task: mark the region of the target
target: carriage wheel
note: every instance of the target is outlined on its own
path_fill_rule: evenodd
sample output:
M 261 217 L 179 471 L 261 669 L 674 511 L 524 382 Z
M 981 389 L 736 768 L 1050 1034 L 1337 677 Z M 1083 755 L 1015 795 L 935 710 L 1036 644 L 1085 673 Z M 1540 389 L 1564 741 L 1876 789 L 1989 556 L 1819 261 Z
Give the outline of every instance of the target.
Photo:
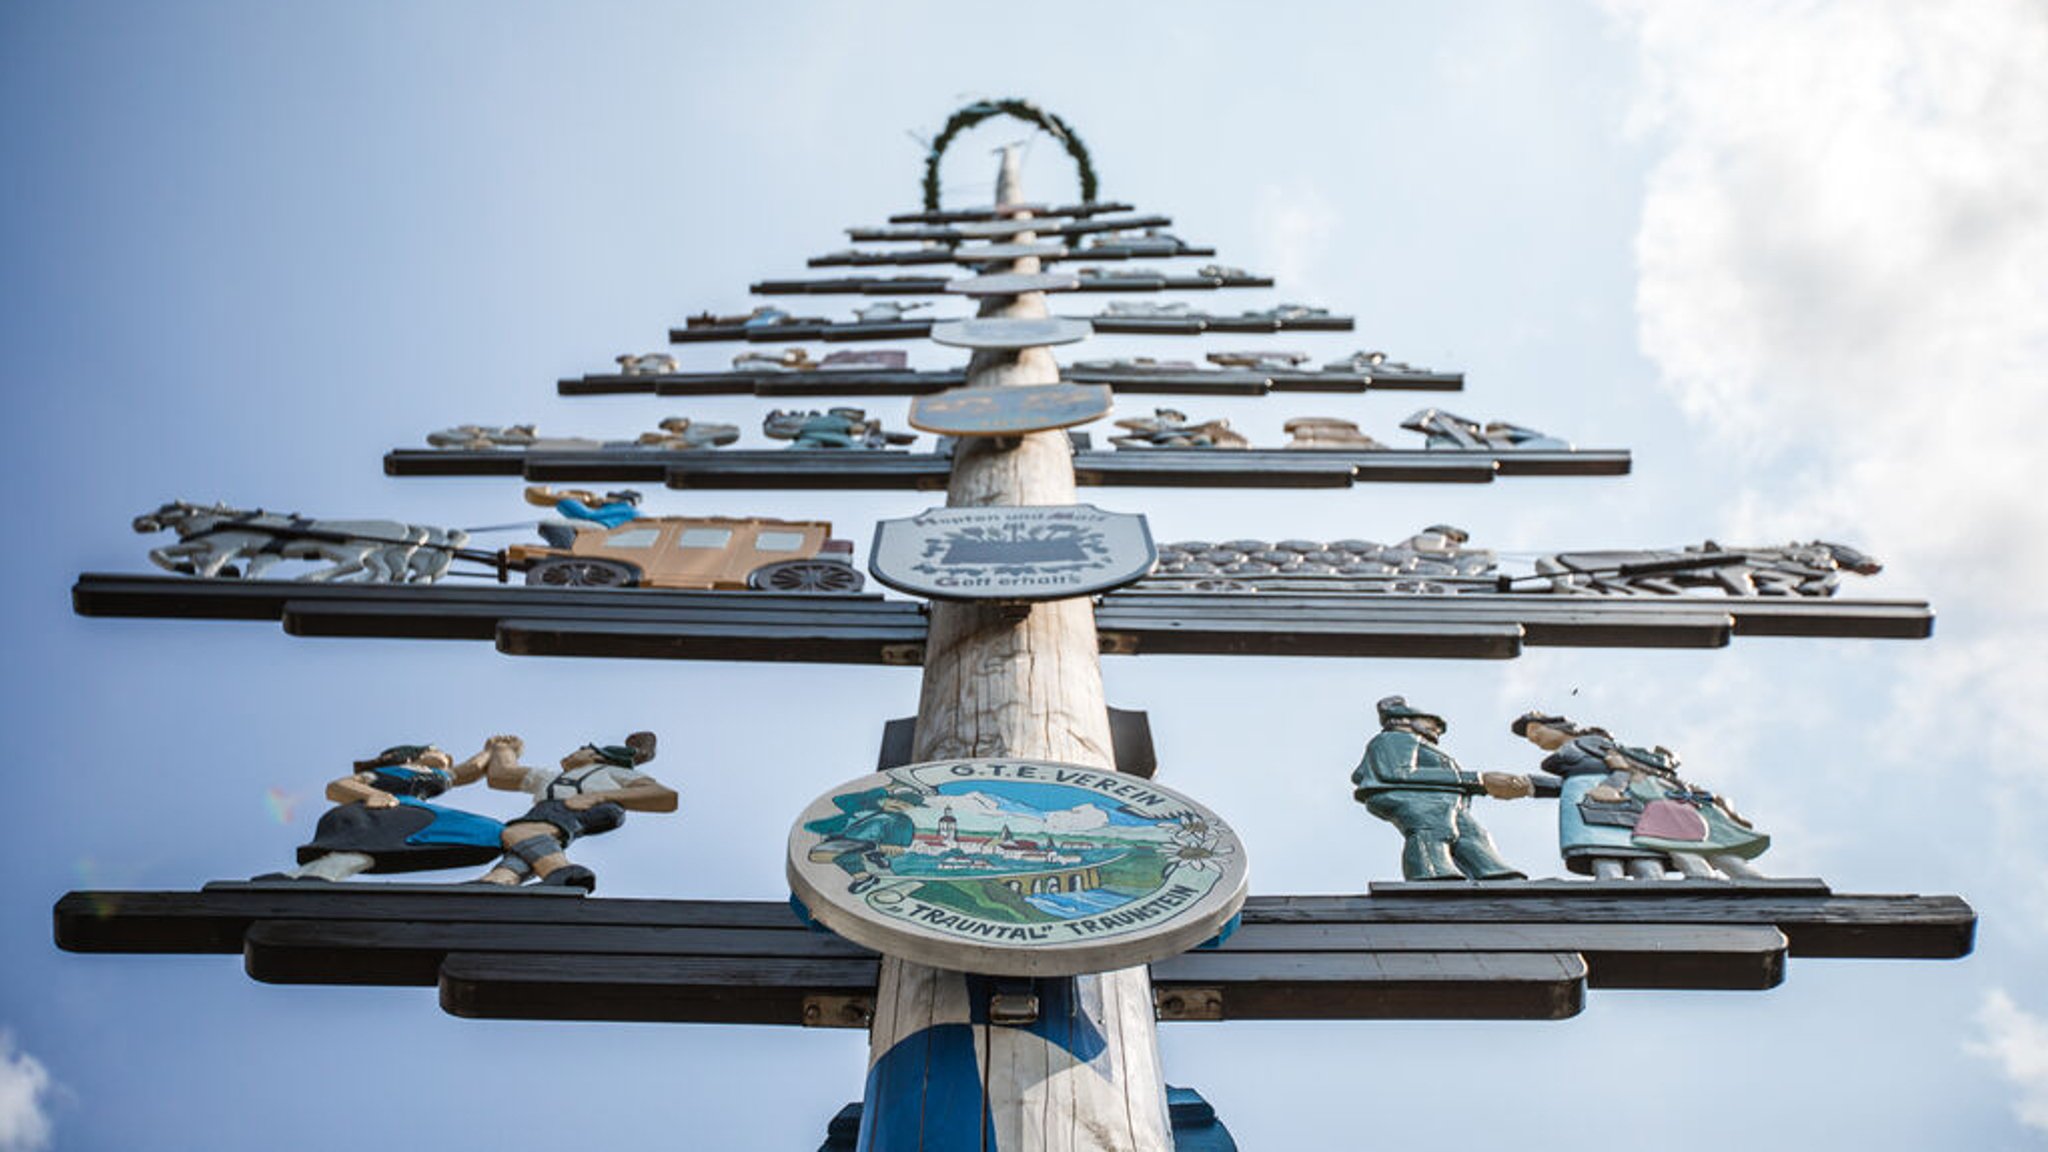
M 542 558 L 526 570 L 525 581 L 528 586 L 625 588 L 640 585 L 642 572 L 630 565 L 605 559 L 568 556 Z
M 858 592 L 864 586 L 864 577 L 848 564 L 827 560 L 810 559 L 784 561 L 762 566 L 749 573 L 747 580 L 749 588 L 769 591 L 844 593 Z

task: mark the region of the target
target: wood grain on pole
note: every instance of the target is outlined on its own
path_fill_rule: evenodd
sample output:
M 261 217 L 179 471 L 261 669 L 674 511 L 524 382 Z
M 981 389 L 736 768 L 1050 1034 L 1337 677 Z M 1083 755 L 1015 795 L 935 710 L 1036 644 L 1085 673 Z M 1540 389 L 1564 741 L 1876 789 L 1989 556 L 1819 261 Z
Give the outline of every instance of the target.
M 1002 756 L 1062 761 L 1111 770 L 1114 766 L 1092 603 L 1084 598 L 1031 604 L 1023 613 L 992 604 L 932 603 L 914 749 L 915 760 Z M 998 1148 L 1092 1151 L 1171 1149 L 1149 973 L 1143 968 L 1040 983 L 1042 1019 L 1030 1029 L 990 1026 L 982 1031 L 983 1107 Z M 1076 503 L 1071 444 L 1063 431 L 1047 431 L 1010 439 L 968 438 L 959 442 L 948 490 L 948 506 L 1055 505 Z M 876 1017 L 870 1033 L 870 1068 L 880 1070 L 887 1050 L 922 1027 L 961 1017 L 950 1001 L 964 978 L 886 957 L 880 971 Z M 1057 383 L 1059 366 L 1047 348 L 977 352 L 968 363 L 968 388 Z M 977 311 L 983 317 L 1040 318 L 1049 315 L 1043 292 L 985 299 Z M 1015 150 L 1007 150 L 996 202 L 1019 203 Z M 1102 1050 L 1084 1063 L 1075 1056 L 1095 1046 L 1074 1041 L 1076 1031 L 1098 1032 Z M 1014 260 L 1009 272 L 1037 273 L 1037 258 Z M 870 1083 L 870 1115 L 885 1087 Z

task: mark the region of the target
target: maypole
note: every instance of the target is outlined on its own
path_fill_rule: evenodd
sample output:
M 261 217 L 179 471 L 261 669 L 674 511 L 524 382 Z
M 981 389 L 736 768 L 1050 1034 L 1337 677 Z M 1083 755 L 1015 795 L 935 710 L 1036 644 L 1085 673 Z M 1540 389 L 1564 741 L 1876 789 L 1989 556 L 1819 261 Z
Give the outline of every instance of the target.
M 910 316 L 922 303 L 871 302 L 841 321 L 766 304 L 740 314 L 699 313 L 668 332 L 674 344 L 824 342 L 828 353 L 744 351 L 713 372 L 661 352 L 618 356 L 619 369 L 559 382 L 562 395 L 911 396 L 908 423 L 943 440 L 928 451 L 858 407 L 768 411 L 760 430 L 789 448 L 731 448 L 742 429 L 674 416 L 635 439 L 540 436 L 533 425 L 451 427 L 384 458 L 391 475 L 522 477 L 528 500 L 575 520 L 545 523 L 541 542 L 483 553 L 455 529 L 172 501 L 133 520 L 165 574 L 83 573 L 72 594 L 82 615 L 280 621 L 294 635 L 483 640 L 509 655 L 923 666 L 918 715 L 886 725 L 878 771 L 833 788 L 796 814 L 786 848 L 792 902 L 602 896 L 578 840 L 676 809 L 648 732 L 571 750 L 555 769 L 504 734 L 464 761 L 433 745 L 394 745 L 341 776 L 296 869 L 182 891 L 78 891 L 56 905 L 56 940 L 76 952 L 230 954 L 268 983 L 437 985 L 442 1008 L 461 1017 L 868 1028 L 865 1094 L 828 1126 L 827 1152 L 1188 1152 L 1235 1147 L 1200 1096 L 1163 1087 L 1156 1021 L 1569 1018 L 1594 988 L 1764 990 L 1783 981 L 1789 957 L 1959 957 L 1972 949 L 1976 914 L 1959 897 L 1840 894 L 1818 879 L 1765 879 L 1752 864 L 1770 840 L 1648 737 L 1617 738 L 1584 719 L 1531 711 L 1509 725 L 1544 754 L 1535 773 L 1461 768 L 1429 701 L 1388 695 L 1350 787 L 1403 876 L 1348 894 L 1247 896 L 1244 853 L 1222 818 L 1160 783 L 1142 715 L 1108 710 L 1098 654 L 1509 659 L 1530 645 L 1703 648 L 1757 636 L 1919 639 L 1933 627 L 1926 603 L 1835 596 L 1840 584 L 1878 572 L 1874 557 L 1831 541 L 1552 553 L 1517 574 L 1455 526 L 1433 523 L 1405 539 L 1153 541 L 1143 518 L 1078 502 L 1079 487 L 1297 488 L 1623 474 L 1631 455 L 1427 407 L 1401 423 L 1422 445 L 1388 445 L 1339 415 L 1293 418 L 1286 446 L 1254 446 L 1227 424 L 1164 408 L 1116 419 L 1109 450 L 1082 439 L 1121 397 L 1457 392 L 1464 378 L 1364 350 L 1318 366 L 1304 351 L 1209 351 L 1206 366 L 1147 358 L 1058 364 L 1051 349 L 1098 333 L 1179 336 L 1351 331 L 1353 318 L 1297 303 L 1235 314 L 1132 296 L 1273 287 L 1272 279 L 1218 263 L 1159 271 L 1122 262 L 1215 257 L 1166 231 L 1172 219 L 1096 199 L 1093 166 L 1072 127 L 1024 100 L 969 104 L 950 118 L 926 161 L 924 209 L 848 235 L 880 244 L 810 258 L 858 274 L 758 281 L 766 296 L 933 296 L 978 302 L 973 317 Z M 636 490 L 552 489 L 555 482 L 656 483 L 683 489 L 947 490 L 946 506 L 876 524 L 867 572 L 907 599 L 864 592 L 852 543 L 823 521 L 647 513 Z M 1081 203 L 1026 205 L 1015 145 L 1004 150 L 993 203 L 940 211 L 937 163 L 957 133 L 997 114 L 1022 119 L 1058 138 L 1081 171 Z M 1531 879 L 1492 849 L 1478 808 L 1530 796 L 1556 801 L 1566 879 Z M 508 821 L 424 803 L 465 784 L 534 794 L 531 810 Z M 911 368 L 907 351 L 857 352 L 843 343 L 920 337 L 971 352 L 964 367 Z M 1049 312 L 1047 293 L 1118 297 L 1090 314 Z M 446 884 L 355 879 L 467 866 L 473 874 Z M 492 583 L 441 581 L 458 564 Z
M 877 1151 L 996 1148 L 1130 1150 L 1171 1148 L 1149 977 L 1143 966 L 1093 975 L 1002 982 L 884 957 L 871 1035 L 860 1147 Z M 938 601 L 932 603 L 913 758 L 920 761 L 1010 756 L 1111 768 L 1111 745 L 1092 602 L 1083 597 L 1018 606 Z M 948 488 L 948 507 L 1072 505 L 1076 488 L 1067 434 L 1058 430 L 960 441 Z M 968 389 L 1058 383 L 1058 366 L 1048 348 L 977 351 L 968 365 Z M 984 300 L 980 317 L 1039 319 L 1049 316 L 1042 291 Z M 1004 147 L 996 201 L 998 209 L 1020 203 L 1017 145 Z M 1010 264 L 1013 273 L 1038 273 L 1039 259 L 1027 256 Z M 1014 1014 L 998 1022 L 996 1009 L 1014 1006 Z

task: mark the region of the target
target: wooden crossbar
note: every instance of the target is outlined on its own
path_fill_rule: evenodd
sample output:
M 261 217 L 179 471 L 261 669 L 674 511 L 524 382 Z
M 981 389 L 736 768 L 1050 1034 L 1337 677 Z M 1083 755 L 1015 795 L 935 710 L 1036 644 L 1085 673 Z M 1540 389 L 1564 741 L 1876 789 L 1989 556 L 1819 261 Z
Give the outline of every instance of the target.
M 1154 964 L 1157 1007 L 1163 1019 L 1561 1018 L 1579 1011 L 1586 988 L 1769 989 L 1784 979 L 1786 955 L 1953 959 L 1972 948 L 1975 913 L 1955 896 L 1841 896 L 1816 881 L 1682 882 L 1605 884 L 1569 880 L 1477 885 L 1376 885 L 1373 896 L 1255 896 L 1245 907 L 1240 928 L 1220 945 Z M 783 902 L 597 899 L 538 889 L 505 891 L 433 884 L 248 882 L 211 885 L 197 892 L 73 892 L 54 909 L 55 940 L 68 951 L 109 953 L 241 953 L 252 978 L 275 983 L 440 986 L 444 1006 L 458 1015 L 526 1018 L 852 1025 L 872 1008 L 877 959 L 857 945 L 805 926 Z
M 890 215 L 887 219 L 891 224 L 941 223 L 996 219 L 1001 218 L 993 207 L 910 212 Z M 1091 217 L 1096 215 L 1134 211 L 1136 206 L 1127 202 L 1106 200 L 1081 202 L 1057 206 L 1031 205 L 1033 215 L 1039 217 Z
M 800 452 L 750 449 L 683 452 L 624 449 L 578 451 L 469 451 L 397 449 L 384 456 L 384 472 L 396 476 L 519 475 L 533 481 L 622 482 L 667 482 L 678 488 L 942 489 L 950 458 L 929 452 Z M 1359 482 L 1423 482 L 1488 483 L 1498 476 L 1618 475 L 1628 472 L 1631 454 L 1624 450 L 1549 452 L 1392 450 L 1350 453 L 1277 449 L 1227 450 L 1152 449 L 1078 452 L 1073 461 L 1077 483 L 1086 486 L 1257 487 L 1346 487 Z
M 756 395 L 761 396 L 911 396 L 933 393 L 964 384 L 965 374 L 959 370 L 922 371 L 821 369 L 809 371 L 744 371 L 661 374 L 595 374 L 557 380 L 557 392 L 562 395 L 652 394 L 666 396 Z
M 955 277 L 939 275 L 905 275 L 882 277 L 849 276 L 845 277 L 772 279 L 756 281 L 748 288 L 755 295 L 934 295 L 944 292 Z M 1274 288 L 1274 278 L 1266 276 L 1209 276 L 1194 274 L 1164 274 L 1151 276 L 1081 277 L 1078 285 L 1064 291 L 1076 293 L 1115 292 L 1152 292 L 1174 290 L 1209 290 L 1227 288 Z
M 81 615 L 279 621 L 294 635 L 493 640 L 508 654 L 915 664 L 926 633 L 921 603 L 864 595 L 537 588 L 491 584 L 385 585 L 191 579 L 171 576 L 85 574 L 73 588 L 74 607 Z M 1797 635 L 1905 639 L 1930 635 L 1933 616 L 1923 602 L 1830 599 L 1645 597 L 1619 599 L 1544 595 L 1343 595 L 1219 594 L 1124 591 L 1102 596 L 1096 614 L 1105 653 L 1512 658 L 1525 646 L 1721 647 L 1733 636 Z
M 868 396 L 916 396 L 963 385 L 966 373 L 959 370 L 868 370 L 822 369 L 806 371 L 739 371 L 656 374 L 599 373 L 557 380 L 560 395 L 652 394 L 666 396 L 754 395 L 764 397 Z M 1362 393 L 1369 391 L 1460 391 L 1464 385 L 1461 373 L 1366 373 L 1237 369 L 1189 370 L 1184 372 L 1068 367 L 1060 378 L 1071 383 L 1104 383 L 1120 394 L 1197 395 L 1264 395 L 1277 392 Z

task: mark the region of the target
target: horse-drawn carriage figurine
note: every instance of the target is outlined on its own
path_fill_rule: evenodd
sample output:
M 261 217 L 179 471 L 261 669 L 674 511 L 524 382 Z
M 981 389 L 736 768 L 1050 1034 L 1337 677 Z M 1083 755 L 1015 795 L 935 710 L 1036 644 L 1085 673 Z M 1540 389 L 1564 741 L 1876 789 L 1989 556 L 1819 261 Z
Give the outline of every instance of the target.
M 751 590 L 849 593 L 860 591 L 865 579 L 852 565 L 853 543 L 832 538 L 830 522 L 726 517 L 641 516 L 637 511 L 638 493 L 596 494 L 579 490 L 552 491 L 544 487 L 526 489 L 528 502 L 557 508 L 577 522 L 541 525 L 547 546 L 514 545 L 504 552 L 504 567 L 524 571 L 526 584 L 555 587 L 642 587 L 684 590 Z
M 865 581 L 852 564 L 853 543 L 832 538 L 830 522 L 723 517 L 648 517 L 638 514 L 636 493 L 599 494 L 528 489 L 528 502 L 556 508 L 582 523 L 541 523 L 542 545 L 515 545 L 497 552 L 468 548 L 469 532 L 386 520 L 325 520 L 290 514 L 173 502 L 134 519 L 136 532 L 175 531 L 179 541 L 150 551 L 151 562 L 171 572 L 202 578 L 264 579 L 280 560 L 326 564 L 293 576 L 298 581 L 404 584 L 427 584 L 443 579 L 457 560 L 474 563 L 501 582 L 520 571 L 529 586 L 857 592 Z

